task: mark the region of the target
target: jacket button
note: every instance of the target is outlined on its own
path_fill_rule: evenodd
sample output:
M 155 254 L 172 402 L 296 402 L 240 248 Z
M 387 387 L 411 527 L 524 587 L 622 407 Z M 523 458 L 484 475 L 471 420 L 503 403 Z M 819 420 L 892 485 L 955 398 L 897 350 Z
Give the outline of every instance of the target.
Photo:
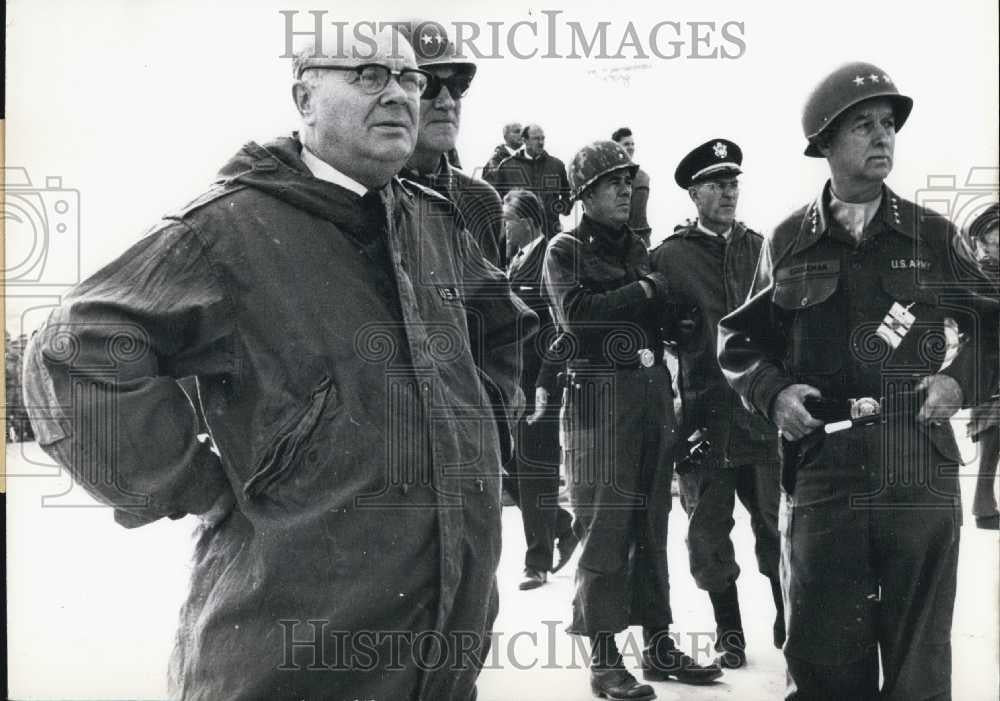
M 808 301 L 808 297 L 803 297 L 800 302 L 800 305 L 806 305 Z
M 404 496 L 408 494 L 409 489 L 409 485 L 408 483 L 404 483 L 400 485 L 400 491 Z

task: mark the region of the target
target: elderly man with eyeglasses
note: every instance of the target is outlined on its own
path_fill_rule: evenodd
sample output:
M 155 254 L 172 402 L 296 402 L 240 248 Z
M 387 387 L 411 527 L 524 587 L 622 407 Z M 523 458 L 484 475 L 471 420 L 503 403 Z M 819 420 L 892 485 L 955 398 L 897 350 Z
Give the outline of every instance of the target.
M 651 255 L 653 266 L 670 281 L 671 308 L 666 336 L 676 344 L 682 405 L 681 450 L 677 465 L 682 505 L 689 517 L 687 540 L 691 572 L 698 586 L 709 593 L 716 622 L 719 663 L 723 668 L 738 668 L 746 664 L 746 643 L 736 584 L 740 572 L 731 537 L 736 496 L 751 516 L 758 570 L 769 579 L 776 612 L 773 627 L 773 643 L 780 648 L 784 641 L 783 609 L 779 575 L 779 542 L 777 526 L 779 499 L 779 475 L 776 432 L 764 418 L 750 415 L 723 376 L 715 354 L 718 321 L 743 303 L 752 282 L 764 238 L 735 219 L 743 154 L 737 143 L 719 137 L 697 146 L 682 159 L 675 172 L 676 185 L 687 191 L 697 211 L 697 218 L 680 226 Z M 704 451 L 695 451 L 696 460 L 687 454 L 703 440 Z
M 199 515 L 189 596 L 183 607 L 170 677 L 172 697 L 187 699 L 471 699 L 497 609 L 495 574 L 500 552 L 499 441 L 481 374 L 509 407 L 518 404 L 518 332 L 531 333 L 534 314 L 512 296 L 502 273 L 485 262 L 447 198 L 396 177 L 416 145 L 420 98 L 430 80 L 399 33 L 385 29 L 369 45 L 341 44 L 327 36 L 296 54 L 292 89 L 301 131 L 262 146 L 249 142 L 222 168 L 214 188 L 164 219 L 126 253 L 73 290 L 34 339 L 26 360 L 26 387 L 40 444 L 128 528 L 189 514 Z M 479 317 L 490 351 L 476 367 L 468 341 L 467 315 Z M 195 376 L 197 391 L 186 395 L 177 380 Z

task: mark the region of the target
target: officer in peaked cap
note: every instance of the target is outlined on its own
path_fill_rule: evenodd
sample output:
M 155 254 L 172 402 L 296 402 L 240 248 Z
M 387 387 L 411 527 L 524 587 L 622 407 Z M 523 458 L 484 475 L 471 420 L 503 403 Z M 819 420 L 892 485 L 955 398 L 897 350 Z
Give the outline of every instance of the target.
M 722 674 L 716 665 L 700 666 L 674 646 L 669 634 L 671 619 L 666 551 L 668 519 L 671 501 L 672 454 L 676 433 L 670 377 L 663 359 L 661 318 L 667 305 L 668 280 L 651 269 L 647 248 L 629 226 L 632 179 L 637 168 L 620 145 L 604 140 L 583 147 L 569 163 L 568 178 L 573 198 L 582 202 L 583 216 L 577 229 L 553 237 L 545 256 L 543 279 L 554 315 L 573 352 L 567 360 L 571 379 L 566 398 L 565 455 L 576 529 L 581 537 L 582 552 L 578 564 L 571 633 L 589 637 L 592 647 L 591 683 L 594 694 L 617 700 L 644 701 L 656 697 L 650 685 L 641 684 L 625 669 L 613 635 L 632 625 L 642 625 L 645 647 L 641 664 L 647 680 L 675 679 L 688 683 L 708 683 Z
M 675 171 L 675 181 L 682 189 L 687 189 L 699 182 L 715 179 L 726 176 L 734 176 L 742 173 L 741 167 L 743 159 L 742 151 L 738 145 L 731 141 L 724 139 L 713 139 L 695 148 L 684 157 L 678 165 Z
M 873 64 L 856 62 L 838 68 L 820 82 L 807 101 L 801 120 L 809 157 L 826 157 L 831 175 L 816 198 L 780 223 L 765 244 L 749 300 L 719 324 L 719 361 L 729 382 L 756 412 L 771 419 L 782 437 L 782 581 L 788 633 L 783 651 L 788 669 L 787 699 L 884 699 L 892 701 L 951 698 L 951 632 L 961 517 L 956 467 L 962 461 L 949 419 L 959 407 L 977 403 L 978 333 L 974 310 L 961 307 L 965 270 L 951 253 L 956 230 L 948 220 L 897 195 L 884 184 L 892 168 L 896 134 L 911 112 L 912 99 L 900 94 L 890 74 Z M 945 363 L 945 329 L 954 322 L 968 341 Z
M 653 267 L 670 280 L 674 322 L 666 327 L 666 336 L 676 343 L 683 410 L 682 445 L 693 446 L 705 439 L 710 447 L 701 460 L 689 459 L 687 447 L 677 465 L 682 504 L 689 517 L 687 539 L 691 572 L 699 588 L 709 593 L 715 617 L 720 666 L 731 668 L 742 667 L 746 661 L 746 644 L 736 583 L 740 572 L 730 534 L 734 526 L 733 511 L 737 495 L 750 514 L 759 571 L 769 578 L 776 611 L 773 628 L 773 642 L 779 649 L 784 641 L 784 616 L 778 568 L 779 544 L 777 525 L 779 494 L 776 432 L 762 417 L 750 415 L 723 376 L 717 361 L 717 326 L 720 319 L 743 304 L 752 281 L 764 238 L 735 219 L 743 154 L 737 143 L 718 137 L 696 147 L 682 159 L 675 172 L 676 184 L 686 189 L 697 210 L 697 218 L 680 226 L 651 253 Z

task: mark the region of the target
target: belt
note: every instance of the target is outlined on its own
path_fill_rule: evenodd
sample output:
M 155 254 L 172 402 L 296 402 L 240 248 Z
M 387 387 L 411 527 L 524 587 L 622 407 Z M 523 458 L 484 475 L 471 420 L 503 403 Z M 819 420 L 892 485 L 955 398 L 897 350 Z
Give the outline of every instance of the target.
M 904 391 L 888 397 L 864 397 L 837 399 L 807 397 L 804 405 L 811 415 L 825 423 L 824 432 L 830 434 L 860 426 L 872 424 L 888 419 L 889 417 L 909 414 L 916 415 L 923 397 L 923 392 Z
M 655 353 L 652 349 L 643 348 L 627 356 L 609 358 L 605 357 L 599 358 L 579 358 L 569 361 L 570 370 L 577 370 L 604 367 L 611 367 L 619 369 L 651 368 L 662 363 L 662 356 L 659 364 Z

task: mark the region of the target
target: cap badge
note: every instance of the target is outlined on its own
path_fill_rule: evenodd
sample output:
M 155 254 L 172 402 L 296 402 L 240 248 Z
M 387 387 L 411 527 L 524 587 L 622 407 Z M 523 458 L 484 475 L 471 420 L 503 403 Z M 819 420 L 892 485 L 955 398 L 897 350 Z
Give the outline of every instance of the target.
M 714 153 L 717 158 L 725 158 L 727 155 L 727 145 L 721 142 L 716 142 L 713 147 Z

